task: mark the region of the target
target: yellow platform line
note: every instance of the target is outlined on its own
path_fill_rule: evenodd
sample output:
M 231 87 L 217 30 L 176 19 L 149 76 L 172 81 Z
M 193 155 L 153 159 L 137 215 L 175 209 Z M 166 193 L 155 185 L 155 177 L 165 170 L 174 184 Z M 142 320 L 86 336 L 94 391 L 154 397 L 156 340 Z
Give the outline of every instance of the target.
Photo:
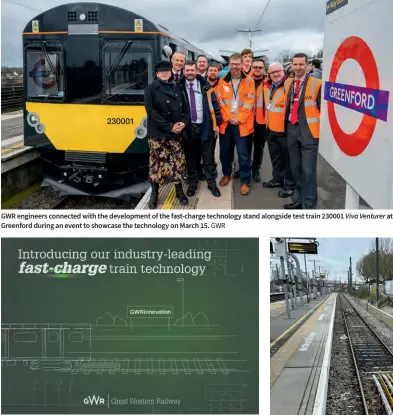
M 318 304 L 314 307 L 306 314 L 300 319 L 297 321 L 290 327 L 286 330 L 270 344 L 270 348 L 273 346 L 286 335 L 294 328 L 297 326 L 304 320 L 316 309 L 324 303 L 328 297 L 321 301 L 323 302 Z
M 24 143 L 20 143 L 22 144 L 14 145 L 11 147 L 2 147 L 1 149 L 1 153 L 4 154 L 8 153 L 14 150 L 19 149 L 24 147 Z
M 316 308 L 319 308 L 310 319 L 300 328 L 294 334 L 273 356 L 270 361 L 270 385 L 271 389 L 275 383 L 285 367 L 292 357 L 300 345 L 307 333 L 309 332 L 320 316 L 322 314 L 323 310 L 324 303 L 328 297 L 318 305 L 311 310 L 310 312 Z
M 172 206 L 174 202 L 176 195 L 175 187 L 172 187 L 168 194 L 167 198 L 165 200 L 161 209 L 171 209 Z

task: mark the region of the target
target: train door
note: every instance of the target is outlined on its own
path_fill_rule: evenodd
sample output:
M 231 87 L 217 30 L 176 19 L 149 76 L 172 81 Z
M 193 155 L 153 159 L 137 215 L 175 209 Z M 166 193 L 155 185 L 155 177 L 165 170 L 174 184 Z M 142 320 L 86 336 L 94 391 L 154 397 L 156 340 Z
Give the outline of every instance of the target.
M 45 333 L 45 357 L 48 359 L 55 359 L 63 357 L 62 352 L 62 329 L 55 328 L 53 329 L 44 329 Z

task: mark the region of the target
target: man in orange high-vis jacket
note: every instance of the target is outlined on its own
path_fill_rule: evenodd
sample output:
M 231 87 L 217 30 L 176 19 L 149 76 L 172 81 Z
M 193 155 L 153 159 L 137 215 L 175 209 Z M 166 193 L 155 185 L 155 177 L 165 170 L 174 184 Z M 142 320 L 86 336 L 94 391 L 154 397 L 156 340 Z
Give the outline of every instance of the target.
M 268 71 L 270 80 L 266 82 L 264 86 L 266 127 L 268 132 L 268 145 L 272 166 L 272 180 L 263 183 L 263 187 L 268 188 L 282 188 L 278 193 L 278 197 L 288 197 L 292 195 L 294 190 L 294 184 L 290 168 L 287 140 L 284 123 L 285 107 L 284 85 L 285 75 L 282 64 L 274 61 L 269 67 Z
M 241 54 L 233 54 L 229 60 L 230 69 L 226 76 L 219 81 L 217 95 L 220 104 L 220 108 L 223 122 L 220 126 L 220 160 L 222 165 L 223 177 L 220 182 L 220 186 L 227 186 L 231 179 L 234 150 L 235 146 L 237 150 L 239 165 L 239 172 L 241 184 L 240 193 L 245 196 L 250 193 L 251 173 L 251 160 L 248 147 L 248 138 L 254 131 L 254 121 L 255 87 L 254 80 L 250 77 L 241 72 L 242 58 Z
M 320 113 L 321 91 L 322 81 L 307 74 L 308 59 L 306 54 L 301 53 L 293 55 L 292 64 L 292 68 L 295 75 L 295 79 L 288 79 L 284 86 L 286 107 L 285 120 L 285 124 L 287 135 L 291 169 L 296 185 L 296 194 L 293 203 L 283 206 L 287 209 L 316 209 L 317 205 L 317 182 L 316 177 L 320 127 Z
M 266 122 L 265 117 L 264 94 L 265 66 L 263 59 L 255 59 L 251 66 L 252 74 L 255 84 L 256 91 L 255 110 L 255 115 L 254 134 L 251 135 L 249 139 L 249 147 L 250 157 L 252 154 L 252 150 L 254 146 L 252 161 L 252 176 L 255 182 L 261 182 L 260 172 L 266 140 Z

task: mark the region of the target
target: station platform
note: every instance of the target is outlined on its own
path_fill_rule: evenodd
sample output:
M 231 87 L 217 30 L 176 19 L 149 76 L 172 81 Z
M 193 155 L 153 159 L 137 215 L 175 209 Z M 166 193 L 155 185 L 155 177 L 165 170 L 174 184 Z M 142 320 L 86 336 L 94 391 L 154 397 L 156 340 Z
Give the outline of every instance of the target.
M 208 189 L 206 181 L 199 182 L 196 193 L 192 198 L 188 197 L 189 203 L 185 206 L 180 205 L 176 199 L 174 184 L 168 184 L 160 188 L 157 209 L 162 210 L 174 209 L 185 210 L 213 210 L 228 210 L 233 209 L 233 185 L 231 181 L 227 186 L 223 187 L 218 186 L 221 193 L 221 197 L 214 197 Z M 148 205 L 151 193 L 151 189 L 149 189 L 138 204 L 135 209 L 144 210 L 148 210 L 149 209 Z M 219 143 L 217 142 L 215 153 L 215 157 L 217 164 L 217 186 L 222 176 L 222 170 L 219 162 Z M 185 194 L 187 190 L 187 186 L 182 186 Z
M 271 321 L 271 327 L 277 332 L 282 331 L 271 344 L 271 348 L 284 333 L 290 331 L 292 326 L 297 323 L 297 329 L 271 357 L 270 364 L 270 413 L 276 415 L 322 415 L 325 411 L 328 382 L 331 349 L 336 299 L 337 294 L 333 293 L 314 300 L 303 307 L 292 311 L 294 320 L 289 320 L 283 315 Z M 305 321 L 300 324 L 301 319 Z
M 31 147 L 24 146 L 23 127 L 22 123 L 23 111 L 15 111 L 15 112 L 3 114 L 1 116 L 1 128 L 2 133 L 1 142 L 1 172 L 5 173 L 38 157 L 38 153 Z
M 304 306 L 299 306 L 299 299 L 296 308 L 290 310 L 290 319 L 287 318 L 285 300 L 270 304 L 270 334 L 271 348 L 278 343 L 282 344 L 288 337 L 295 330 L 309 317 L 326 298 L 327 296 L 321 297 L 320 293 L 318 293 L 315 299 L 313 294 L 307 304 L 307 297 L 304 297 Z
M 277 317 L 278 317 L 286 313 L 286 305 L 285 300 L 279 300 L 281 301 L 277 301 L 270 304 L 270 317 L 271 319 Z M 305 294 L 303 302 L 306 303 L 307 301 L 307 297 Z M 298 298 L 298 302 L 300 302 L 299 296 Z

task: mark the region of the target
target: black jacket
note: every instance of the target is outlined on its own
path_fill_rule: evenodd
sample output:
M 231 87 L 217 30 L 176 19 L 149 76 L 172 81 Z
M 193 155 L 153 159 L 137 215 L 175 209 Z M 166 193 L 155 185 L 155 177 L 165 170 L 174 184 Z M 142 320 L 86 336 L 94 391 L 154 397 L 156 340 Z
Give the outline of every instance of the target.
M 144 103 L 147 114 L 147 133 L 148 137 L 170 137 L 175 138 L 180 136 L 171 132 L 173 127 L 176 122 L 182 122 L 188 125 L 189 119 L 188 107 L 185 100 L 182 87 L 177 84 L 169 83 L 170 87 L 170 92 L 161 81 L 157 79 L 146 87 L 144 95 Z
M 305 78 L 304 83 L 301 94 L 299 99 L 298 120 L 300 129 L 303 137 L 309 137 L 313 141 L 314 139 L 308 127 L 307 120 L 305 112 L 304 100 L 307 82 L 310 77 L 310 74 L 307 74 Z M 292 87 L 288 94 L 288 97 L 286 105 L 285 122 L 285 128 L 286 130 L 289 115 L 293 91 Z M 322 87 L 321 87 L 317 96 L 317 105 L 320 111 L 321 101 L 321 93 Z M 295 81 L 293 81 L 293 86 Z
M 196 78 L 200 83 L 202 95 L 203 95 L 203 112 L 202 135 L 202 141 L 209 141 L 215 138 L 215 134 L 213 128 L 213 120 L 210 111 L 208 103 L 207 92 L 210 90 L 211 86 L 208 81 L 198 74 Z M 212 95 L 212 104 L 214 109 L 216 120 L 217 126 L 220 126 L 222 122 L 222 117 L 219 104 L 216 96 L 213 90 Z M 191 133 L 190 129 L 192 124 L 191 119 L 191 114 L 190 105 L 186 88 L 186 79 L 184 76 L 179 82 L 183 89 L 184 94 L 188 109 L 189 117 L 189 123 L 188 132 Z

